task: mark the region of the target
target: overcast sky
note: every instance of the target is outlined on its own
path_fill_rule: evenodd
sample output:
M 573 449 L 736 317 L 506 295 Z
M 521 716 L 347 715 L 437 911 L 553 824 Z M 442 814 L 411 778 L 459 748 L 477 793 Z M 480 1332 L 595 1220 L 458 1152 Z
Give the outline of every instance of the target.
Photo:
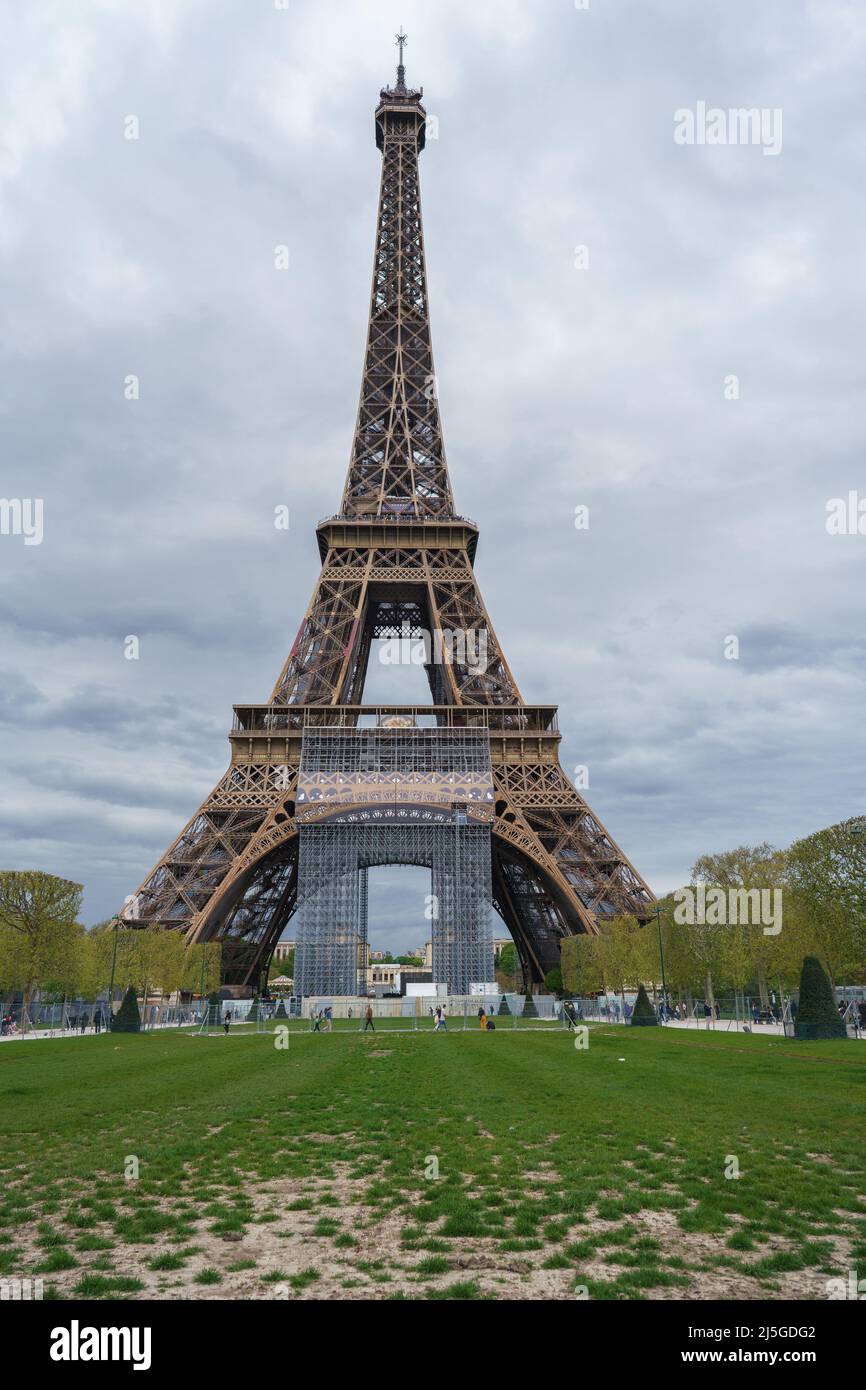
M 439 125 L 421 160 L 434 346 L 456 507 L 481 525 L 476 574 L 524 699 L 559 703 L 564 768 L 589 767 L 588 801 L 657 893 L 685 881 L 696 855 L 765 839 L 777 845 L 863 810 L 866 535 L 828 535 L 826 502 L 856 489 L 864 499 L 864 9 L 838 0 L 591 0 L 585 11 L 569 0 L 287 0 L 143 0 L 139 3 L 6 1 L 0 62 L 1 495 L 44 499 L 43 543 L 0 535 L 2 866 L 42 868 L 83 882 L 87 923 L 109 916 L 140 881 L 224 771 L 232 704 L 267 699 L 319 573 L 313 524 L 338 507 L 358 403 L 379 173 L 372 117 L 381 84 L 393 80 L 394 31 L 407 28 L 407 75 Z M 675 112 L 700 104 L 782 111 L 782 147 L 675 143 Z M 411 912 L 383 869 L 371 916 L 374 944 L 407 945 L 424 938 L 414 877 Z M 291 508 L 288 533 L 272 524 L 277 504 Z M 274 246 L 289 246 L 289 270 L 274 270 Z M 140 660 L 124 659 L 126 636 L 140 638 Z M 128 375 L 139 377 L 140 399 L 124 399 Z M 589 507 L 589 529 L 574 529 L 578 505 Z

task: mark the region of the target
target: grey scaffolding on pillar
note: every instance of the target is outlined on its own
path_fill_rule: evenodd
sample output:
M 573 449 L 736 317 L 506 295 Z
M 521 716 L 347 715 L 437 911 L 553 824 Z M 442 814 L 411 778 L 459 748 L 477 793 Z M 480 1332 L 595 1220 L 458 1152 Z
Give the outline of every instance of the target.
M 367 933 L 367 869 L 380 864 L 413 864 L 430 867 L 432 901 L 430 909 L 434 981 L 446 984 L 451 993 L 468 993 L 471 984 L 490 981 L 493 974 L 490 823 L 493 795 L 488 732 L 484 730 L 431 729 L 402 724 L 394 728 L 306 730 L 303 737 L 298 792 L 299 844 L 295 980 L 301 996 L 366 993 Z

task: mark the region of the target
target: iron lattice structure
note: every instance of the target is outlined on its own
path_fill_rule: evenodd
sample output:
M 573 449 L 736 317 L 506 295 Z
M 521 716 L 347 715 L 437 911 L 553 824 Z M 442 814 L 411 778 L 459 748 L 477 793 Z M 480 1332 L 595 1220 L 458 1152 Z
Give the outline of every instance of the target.
M 384 854 L 428 865 L 442 876 L 444 902 L 468 881 L 470 897 L 455 905 L 452 926 L 439 934 L 440 965 L 449 984 L 466 978 L 487 951 L 481 936 L 472 943 L 472 913 L 486 891 L 516 941 L 526 980 L 539 981 L 558 960 L 562 936 L 596 930 L 601 917 L 628 912 L 646 921 L 653 899 L 648 887 L 559 766 L 557 708 L 525 703 L 496 637 L 473 570 L 479 530 L 455 510 L 445 455 L 432 354 L 418 168 L 427 122 L 420 91 L 408 89 L 401 61 L 396 87 L 382 89 L 374 120 L 382 167 L 368 331 L 358 416 L 340 512 L 316 527 L 322 570 L 289 655 L 266 705 L 235 706 L 230 765 L 224 777 L 129 901 L 124 917 L 185 932 L 189 941 L 220 940 L 226 983 L 253 986 L 299 902 L 301 929 L 317 940 L 323 916 L 333 916 L 334 980 L 355 978 L 366 932 L 366 870 Z M 449 639 L 445 661 L 432 650 L 425 666 L 433 703 L 420 708 L 361 704 L 373 639 L 426 633 Z M 487 760 L 462 768 L 459 788 L 442 775 L 466 735 L 483 743 Z M 321 887 L 329 854 L 333 864 L 356 864 L 352 889 Z M 389 757 L 414 783 L 386 785 L 373 775 Z M 315 773 L 330 805 L 326 811 L 309 778 Z M 463 814 L 452 852 L 444 844 Z M 425 811 L 445 820 L 423 821 Z

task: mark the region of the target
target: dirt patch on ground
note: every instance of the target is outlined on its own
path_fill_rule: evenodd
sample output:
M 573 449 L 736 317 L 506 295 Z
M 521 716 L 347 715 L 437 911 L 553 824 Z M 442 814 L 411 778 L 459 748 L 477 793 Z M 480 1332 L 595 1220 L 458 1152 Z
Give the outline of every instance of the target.
M 645 1290 L 651 1299 L 818 1300 L 827 1298 L 827 1281 L 830 1276 L 813 1268 L 781 1272 L 762 1279 L 749 1273 L 747 1268 L 773 1254 L 789 1252 L 794 1248 L 794 1243 L 780 1236 L 770 1236 L 758 1251 L 728 1251 L 723 1239 L 706 1233 L 686 1232 L 680 1228 L 675 1213 L 669 1211 L 643 1210 L 628 1219 L 640 1235 L 652 1237 L 658 1242 L 663 1256 L 677 1256 L 683 1263 L 670 1271 L 686 1278 L 689 1283 Z M 595 1256 L 581 1264 L 581 1274 L 594 1281 L 612 1281 L 622 1271 L 615 1261 Z M 591 1214 L 579 1229 L 581 1236 L 603 1234 L 614 1229 L 620 1223 L 600 1221 Z M 851 1245 L 849 1237 L 824 1238 L 833 1248 L 833 1262 L 844 1265 L 848 1258 Z M 727 1269 L 715 1263 L 720 1255 L 731 1256 L 740 1267 Z M 615 1248 L 604 1253 L 614 1255 Z
M 110 1224 L 94 1222 L 87 1232 L 111 1241 L 111 1249 L 93 1254 L 74 1251 L 74 1234 L 65 1248 L 79 1261 L 77 1268 L 44 1275 L 63 1297 L 76 1297 L 75 1288 L 84 1274 L 134 1278 L 144 1287 L 119 1296 L 132 1299 L 385 1299 L 397 1293 L 415 1299 L 471 1282 L 483 1296 L 521 1300 L 572 1300 L 583 1297 L 582 1284 L 612 1282 L 634 1267 L 634 1242 L 644 1235 L 658 1242 L 657 1268 L 684 1279 L 684 1283 L 641 1286 L 645 1299 L 742 1299 L 775 1300 L 827 1298 L 828 1272 L 811 1269 L 760 1275 L 749 1270 L 767 1256 L 792 1249 L 792 1242 L 776 1235 L 753 1251 L 731 1251 L 720 1236 L 682 1231 L 673 1211 L 643 1210 L 624 1220 L 603 1221 L 591 1207 L 585 1220 L 570 1222 L 566 1239 L 538 1250 L 513 1252 L 490 1237 L 451 1240 L 440 1254 L 403 1245 L 403 1235 L 412 1220 L 413 1201 L 423 1194 L 404 1192 L 405 1204 L 387 1212 L 364 1201 L 369 1179 L 351 1176 L 353 1164 L 334 1161 L 330 1176 L 258 1181 L 253 1174 L 242 1174 L 254 1218 L 240 1231 L 218 1232 L 206 1228 L 207 1218 L 196 1216 L 200 1227 L 184 1247 L 169 1243 L 170 1231 L 145 1243 L 120 1243 Z M 573 1259 L 567 1267 L 543 1267 L 572 1242 L 588 1242 L 593 1246 L 586 1257 Z M 840 1236 L 821 1238 L 832 1251 L 832 1264 L 844 1271 L 850 1258 L 851 1238 Z M 150 1269 L 153 1259 L 191 1251 L 177 1270 Z M 34 1243 L 23 1253 L 22 1269 L 31 1268 L 47 1254 Z M 546 1165 L 526 1173 L 527 1180 L 547 1183 L 551 1174 Z M 623 1244 L 616 1238 L 624 1224 L 634 1228 L 634 1237 Z M 314 1143 L 330 1143 L 336 1135 L 304 1135 Z M 425 1226 L 425 1235 L 435 1240 L 440 1222 Z M 219 1282 L 197 1282 L 210 1271 L 217 1271 Z M 158 1206 L 173 1214 L 177 1208 L 168 1200 Z M 733 1260 L 733 1268 L 719 1263 L 720 1257 Z

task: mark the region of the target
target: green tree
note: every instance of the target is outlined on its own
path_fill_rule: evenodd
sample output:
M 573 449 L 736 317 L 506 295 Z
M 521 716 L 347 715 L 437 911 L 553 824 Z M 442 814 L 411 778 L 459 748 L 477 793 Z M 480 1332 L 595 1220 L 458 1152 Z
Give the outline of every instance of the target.
M 681 996 L 685 994 L 690 999 L 694 988 L 702 989 L 701 965 L 695 954 L 691 937 L 692 928 L 676 920 L 677 903 L 675 894 L 671 893 L 658 901 L 659 916 L 656 937 L 660 926 L 665 963 L 665 973 L 668 990 Z
M 207 942 L 188 946 L 185 952 L 180 988 L 193 994 L 199 994 L 202 990 L 202 975 L 204 994 L 218 990 L 221 976 L 221 948 L 218 942 Z
M 561 968 L 557 966 L 549 970 L 545 976 L 544 981 L 545 987 L 549 993 L 559 996 L 563 993 L 563 977 Z
M 77 920 L 83 894 L 82 885 L 39 871 L 7 871 L 0 871 L 0 975 L 22 989 L 24 1027 L 28 1027 L 30 1007 L 33 992 L 42 979 L 66 976 L 76 949 L 75 942 L 81 930 Z
M 279 959 L 275 956 L 271 957 L 268 974 L 269 979 L 275 978 L 281 975 L 285 975 L 292 978 L 294 974 L 295 962 L 295 949 L 294 945 L 283 959 Z
M 93 948 L 91 935 L 82 924 L 76 924 L 68 931 L 60 934 L 50 962 L 38 982 L 40 994 L 43 1001 L 60 1002 L 63 998 L 75 996 L 93 1001 L 102 986 L 97 955 Z
M 142 927 L 119 932 L 117 978 L 121 983 L 134 985 L 142 997 L 142 1008 L 146 1010 L 149 993 L 158 992 L 167 995 L 181 988 L 187 972 L 186 949 L 181 932 L 157 927 Z
M 639 983 L 639 970 L 637 960 L 637 940 L 641 930 L 635 917 L 628 915 L 600 919 L 598 935 L 595 939 L 601 973 L 605 990 L 619 994 L 625 1004 L 625 991 Z
M 765 842 L 755 846 L 743 845 L 729 851 L 701 856 L 692 868 L 692 883 L 702 882 L 709 888 L 720 888 L 726 895 L 726 903 L 730 907 L 732 891 L 736 896 L 738 922 L 730 920 L 732 913 L 726 912 L 726 921 L 714 927 L 707 925 L 699 930 L 696 946 L 706 973 L 706 998 L 713 1003 L 713 979 L 744 988 L 748 980 L 755 979 L 764 1007 L 769 1002 L 768 981 L 779 975 L 781 954 L 778 933 L 766 931 L 757 908 L 760 900 L 756 895 L 767 889 L 772 894 L 779 889 L 784 909 L 785 854 Z M 747 916 L 750 920 L 739 922 L 740 916 Z M 784 910 L 781 925 L 784 930 Z
M 182 932 L 175 930 L 164 930 L 160 933 L 161 939 L 154 964 L 153 985 L 166 997 L 180 990 L 185 971 L 186 945 Z
M 82 928 L 75 937 L 70 973 L 64 979 L 64 994 L 75 995 L 92 1002 L 108 986 L 110 967 L 110 941 L 99 929 L 86 930 Z
M 565 991 L 573 996 L 585 996 L 598 993 L 605 988 L 597 936 L 582 933 L 578 936 L 564 938 L 561 944 L 561 966 Z
M 866 958 L 866 824 L 860 819 L 841 822 L 794 843 L 787 854 L 787 883 L 793 899 L 792 908 L 795 916 L 806 920 L 814 941 L 814 953 L 819 956 L 834 983 L 856 974 L 862 978 L 863 963 Z
M 503 948 L 499 956 L 499 969 L 501 974 L 510 981 L 515 982 L 521 970 L 518 952 L 514 942 L 509 942 Z

